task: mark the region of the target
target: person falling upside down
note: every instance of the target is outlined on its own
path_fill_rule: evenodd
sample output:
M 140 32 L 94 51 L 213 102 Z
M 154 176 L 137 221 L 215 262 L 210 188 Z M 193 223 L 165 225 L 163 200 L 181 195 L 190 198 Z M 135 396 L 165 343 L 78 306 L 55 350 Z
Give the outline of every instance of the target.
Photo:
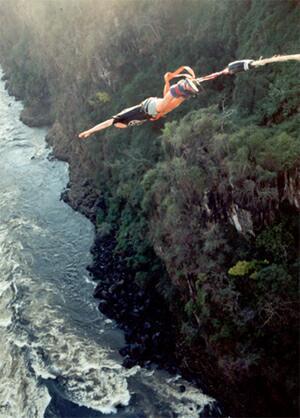
M 198 78 L 195 77 L 195 73 L 190 67 L 182 66 L 174 72 L 167 72 L 164 77 L 165 83 L 163 98 L 151 97 L 146 99 L 137 105 L 126 109 L 109 119 L 79 134 L 79 138 L 84 139 L 95 133 L 107 128 L 113 125 L 118 128 L 125 128 L 129 126 L 134 126 L 139 125 L 147 121 L 154 121 L 159 119 L 167 114 L 176 108 L 187 99 L 196 95 L 199 91 L 198 87 L 202 82 L 215 79 L 223 75 L 231 75 L 276 62 L 282 62 L 292 60 L 300 61 L 300 54 L 277 56 L 276 55 L 270 58 L 255 60 L 257 61 L 247 59 L 231 62 L 224 70 Z M 171 86 L 169 81 L 177 77 L 185 77 L 175 84 Z
M 109 119 L 79 134 L 79 138 L 84 139 L 95 133 L 105 129 L 111 126 L 115 126 L 117 128 L 125 128 L 132 126 L 140 125 L 147 121 L 154 121 L 159 119 L 176 108 L 187 99 L 196 95 L 199 91 L 198 87 L 199 83 L 196 79 L 194 72 L 190 67 L 182 66 L 172 73 L 168 72 L 164 77 L 165 81 L 164 94 L 163 98 L 149 97 L 137 105 L 126 109 Z M 170 80 L 176 77 L 185 77 L 173 86 L 170 86 Z M 184 69 L 187 73 L 183 73 Z

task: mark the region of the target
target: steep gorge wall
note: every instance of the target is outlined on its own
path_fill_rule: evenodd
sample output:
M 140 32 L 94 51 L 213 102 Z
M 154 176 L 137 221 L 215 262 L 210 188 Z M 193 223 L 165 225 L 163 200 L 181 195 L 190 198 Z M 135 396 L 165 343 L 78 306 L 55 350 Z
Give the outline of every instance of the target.
M 162 88 L 162 73 L 183 64 L 191 65 L 199 75 L 218 70 L 234 59 L 272 55 L 276 53 L 294 53 L 299 37 L 299 7 L 296 1 L 276 2 L 242 1 L 163 2 L 133 1 L 121 11 L 117 1 L 101 2 L 92 0 L 64 1 L 18 1 L 12 6 L 0 0 L 0 58 L 7 75 L 11 92 L 26 101 L 22 119 L 28 123 L 53 123 L 48 138 L 56 156 L 70 162 L 70 187 L 64 196 L 75 209 L 79 209 L 95 222 L 100 235 L 114 233 L 118 252 L 126 259 L 136 282 L 142 289 L 154 283 L 172 311 L 177 330 L 177 352 L 183 366 L 205 377 L 215 395 L 224 399 L 237 415 L 265 416 L 294 414 L 297 407 L 295 401 L 298 383 L 295 365 L 297 361 L 297 282 L 296 249 L 298 244 L 297 211 L 299 207 L 299 124 L 298 67 L 295 63 L 280 64 L 205 85 L 203 93 L 196 99 L 188 101 L 165 121 L 127 131 L 109 130 L 86 142 L 77 140 L 78 132 L 141 100 L 148 95 L 159 95 Z M 167 267 L 168 279 L 160 268 L 162 263 Z

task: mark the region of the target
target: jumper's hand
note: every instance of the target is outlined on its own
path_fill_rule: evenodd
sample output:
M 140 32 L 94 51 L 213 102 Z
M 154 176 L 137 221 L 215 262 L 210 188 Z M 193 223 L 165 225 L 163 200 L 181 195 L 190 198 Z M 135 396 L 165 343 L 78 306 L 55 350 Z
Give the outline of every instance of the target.
M 84 139 L 88 138 L 91 134 L 89 131 L 85 131 L 83 132 L 78 135 L 80 139 Z

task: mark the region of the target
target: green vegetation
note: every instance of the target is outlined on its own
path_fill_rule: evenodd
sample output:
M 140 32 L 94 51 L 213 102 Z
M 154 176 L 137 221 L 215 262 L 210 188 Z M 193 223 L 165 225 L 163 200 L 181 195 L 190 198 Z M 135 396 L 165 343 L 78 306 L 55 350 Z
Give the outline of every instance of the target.
M 246 276 L 250 274 L 248 273 L 251 273 L 250 278 L 256 279 L 257 275 L 258 269 L 260 270 L 263 266 L 269 264 L 267 260 L 260 261 L 258 260 L 254 260 L 248 261 L 242 260 L 244 261 L 239 261 L 232 267 L 228 270 L 229 275 L 236 276 Z
M 267 416 L 297 414 L 298 273 L 297 250 L 299 243 L 299 227 L 296 212 L 300 153 L 298 63 L 287 63 L 274 65 L 205 84 L 203 93 L 188 101 L 165 120 L 128 130 L 107 130 L 83 144 L 76 140 L 77 133 L 150 96 L 160 95 L 163 87 L 163 73 L 184 64 L 192 66 L 199 75 L 224 68 L 227 63 L 236 59 L 298 52 L 300 8 L 297 1 L 249 0 L 189 0 L 133 0 L 121 1 L 71 0 L 38 0 L 9 2 L 0 0 L 0 60 L 14 90 L 28 104 L 47 104 L 56 122 L 52 130 L 55 147 L 62 147 L 78 177 L 91 178 L 105 205 L 96 213 L 96 225 L 101 235 L 116 233 L 117 251 L 126 257 L 138 284 L 144 287 L 154 282 L 169 304 L 178 327 L 178 347 L 183 363 L 205 378 L 215 390 L 215 394 L 232 404 L 239 397 L 236 408 L 241 416 Z M 237 231 L 237 218 L 242 233 Z

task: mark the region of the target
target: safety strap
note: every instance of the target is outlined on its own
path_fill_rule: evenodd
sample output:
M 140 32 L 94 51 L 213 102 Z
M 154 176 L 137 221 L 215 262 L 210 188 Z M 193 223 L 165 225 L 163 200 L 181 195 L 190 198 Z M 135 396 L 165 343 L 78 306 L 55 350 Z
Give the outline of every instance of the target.
M 223 75 L 229 74 L 228 70 L 226 67 L 224 70 L 204 76 L 196 79 L 195 73 L 194 72 L 192 68 L 187 66 L 182 66 L 177 69 L 177 70 L 173 72 L 169 72 L 165 73 L 164 78 L 165 84 L 163 94 L 164 97 L 169 92 L 170 88 L 170 81 L 175 78 L 182 77 L 186 78 L 195 79 L 199 82 L 207 81 L 215 79 Z M 184 74 L 183 71 L 187 71 Z
M 251 64 L 253 67 L 257 67 L 272 63 L 277 62 L 283 62 L 291 60 L 300 61 L 300 54 L 295 54 L 291 55 L 276 55 L 270 58 L 263 59 L 261 58 L 258 60 L 252 62 Z
M 214 73 L 204 76 L 198 78 L 195 80 L 199 83 L 204 82 L 202 81 L 207 81 L 215 79 L 223 75 L 229 75 L 229 71 L 228 68 L 225 68 L 224 70 Z

